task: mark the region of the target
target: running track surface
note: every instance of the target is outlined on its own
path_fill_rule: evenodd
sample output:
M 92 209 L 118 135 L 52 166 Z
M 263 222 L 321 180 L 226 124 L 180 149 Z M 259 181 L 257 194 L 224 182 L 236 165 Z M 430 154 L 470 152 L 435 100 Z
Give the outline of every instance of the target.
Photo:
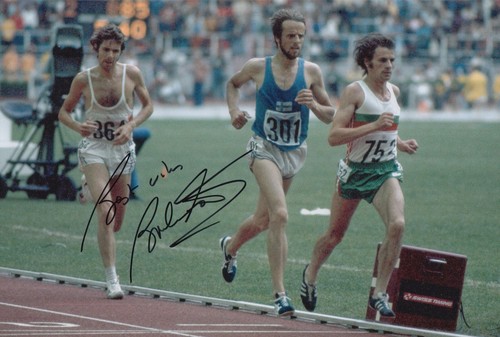
M 123 300 L 106 300 L 103 286 L 90 286 L 84 283 L 78 285 L 62 281 L 0 273 L 0 336 L 168 336 L 207 337 L 269 337 L 273 336 L 300 337 L 344 336 L 349 337 L 379 337 L 390 332 L 392 336 L 427 335 L 416 333 L 407 334 L 395 333 L 387 329 L 340 324 L 333 324 L 326 321 L 296 317 L 292 319 L 275 317 L 271 312 L 244 310 L 208 303 L 198 303 L 148 294 L 142 294 L 128 290 Z

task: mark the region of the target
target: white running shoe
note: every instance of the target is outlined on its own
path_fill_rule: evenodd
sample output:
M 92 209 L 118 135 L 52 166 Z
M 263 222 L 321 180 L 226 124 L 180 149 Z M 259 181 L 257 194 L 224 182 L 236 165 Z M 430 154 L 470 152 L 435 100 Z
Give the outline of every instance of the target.
M 236 256 L 232 256 L 226 252 L 226 248 L 228 241 L 232 238 L 229 236 L 225 236 L 219 240 L 220 246 L 222 250 L 224 258 L 224 260 L 222 270 L 222 274 L 225 281 L 229 283 L 232 282 L 236 275 L 237 269 L 237 263 Z
M 81 204 L 85 204 L 88 202 L 93 202 L 93 200 L 89 189 L 86 180 L 85 175 L 82 175 L 81 180 L 81 188 L 78 194 L 79 200 L 79 201 Z
M 117 278 L 116 280 L 112 281 L 108 281 L 106 282 L 107 290 L 107 298 L 110 299 L 121 299 L 124 297 L 124 293 L 120 286 L 119 281 Z

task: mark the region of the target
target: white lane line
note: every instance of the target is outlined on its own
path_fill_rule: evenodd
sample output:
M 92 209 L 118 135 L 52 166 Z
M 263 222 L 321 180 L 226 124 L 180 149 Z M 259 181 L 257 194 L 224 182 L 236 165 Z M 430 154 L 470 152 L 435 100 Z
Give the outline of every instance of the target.
M 45 309 L 33 307 L 19 305 L 10 303 L 0 302 L 0 305 L 22 309 L 35 311 L 52 314 L 60 315 L 62 316 L 88 320 L 116 325 L 123 326 L 135 329 L 143 330 L 141 332 L 169 333 L 174 335 L 188 337 L 202 337 L 200 336 L 194 335 L 187 333 L 168 330 L 164 330 L 142 326 L 125 323 L 103 319 L 92 317 L 61 312 Z M 131 333 L 134 331 L 130 331 Z

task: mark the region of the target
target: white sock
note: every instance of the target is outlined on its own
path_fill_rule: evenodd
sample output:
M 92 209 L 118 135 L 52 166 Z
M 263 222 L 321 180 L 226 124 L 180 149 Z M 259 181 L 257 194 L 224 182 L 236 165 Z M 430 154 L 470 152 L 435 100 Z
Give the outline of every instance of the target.
M 111 266 L 107 268 L 105 268 L 106 280 L 107 281 L 116 281 L 118 277 L 116 273 L 116 270 L 115 266 Z
M 372 298 L 377 299 L 383 299 L 387 298 L 388 299 L 389 295 L 388 297 L 387 293 L 379 292 L 372 294 Z
M 277 294 L 277 298 L 284 297 L 286 296 L 286 292 L 277 292 L 279 293 L 275 293 Z

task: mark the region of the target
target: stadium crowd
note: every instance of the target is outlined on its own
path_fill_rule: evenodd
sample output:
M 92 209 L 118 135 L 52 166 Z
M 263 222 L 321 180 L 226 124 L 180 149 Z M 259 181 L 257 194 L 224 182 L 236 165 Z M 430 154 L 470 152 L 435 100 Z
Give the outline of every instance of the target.
M 273 45 L 267 34 L 268 24 L 267 19 L 279 6 L 295 6 L 307 17 L 309 41 L 305 48 L 306 56 L 321 64 L 324 69 L 329 92 L 335 99 L 344 85 L 360 74 L 354 65 L 349 63 L 353 43 L 357 37 L 368 32 L 377 31 L 393 37 L 396 41 L 399 64 L 394 79 L 402 88 L 403 105 L 425 111 L 430 110 L 451 109 L 462 110 L 500 106 L 500 38 L 491 33 L 500 29 L 500 0 L 440 0 L 258 0 L 250 2 L 243 0 L 149 0 L 148 34 L 141 40 L 130 39 L 124 57 L 137 60 L 145 69 L 146 79 L 154 99 L 182 104 L 200 93 L 199 83 L 204 81 L 203 94 L 212 99 L 223 99 L 226 76 L 240 66 L 243 60 L 272 52 Z M 2 81 L 27 81 L 31 78 L 46 78 L 46 65 L 50 59 L 50 30 L 56 23 L 78 23 L 78 18 L 68 16 L 68 4 L 75 3 L 80 7 L 90 6 L 97 1 L 30 0 L 4 0 L 0 5 Z M 119 3 L 124 0 L 108 0 L 108 4 Z M 184 76 L 189 69 L 192 76 Z M 204 100 L 197 96 L 197 103 Z

